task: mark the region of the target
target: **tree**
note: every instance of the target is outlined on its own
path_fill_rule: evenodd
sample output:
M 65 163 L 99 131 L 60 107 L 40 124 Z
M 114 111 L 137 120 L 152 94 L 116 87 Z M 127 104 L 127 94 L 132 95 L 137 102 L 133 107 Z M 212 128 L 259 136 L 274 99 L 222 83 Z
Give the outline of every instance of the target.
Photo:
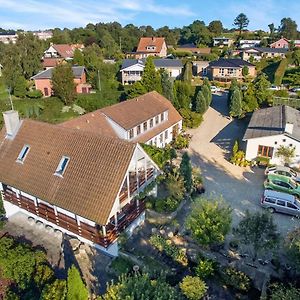
M 180 81 L 181 80 L 176 80 L 174 83 L 174 100 L 175 106 L 177 109 L 182 108 L 190 109 L 191 99 L 192 94 L 191 85 L 186 82 Z
M 248 27 L 249 23 L 249 19 L 247 17 L 244 13 L 240 13 L 235 19 L 234 22 L 234 26 L 236 26 L 237 27 L 239 31 L 239 35 L 241 36 L 242 30 Z
M 68 269 L 67 288 L 67 300 L 75 300 L 73 299 L 80 300 L 87 300 L 89 295 L 88 291 L 85 285 L 82 280 L 81 276 L 77 268 L 76 268 L 73 264 L 69 270 Z
M 147 92 L 143 85 L 142 85 L 140 81 L 138 81 L 136 82 L 130 86 L 131 87 L 127 90 L 126 95 L 127 99 L 131 99 L 137 97 L 146 93 Z
M 190 62 L 186 62 L 185 67 L 184 65 L 183 78 L 182 76 L 183 80 L 184 81 L 188 83 L 191 83 L 192 77 L 192 63 Z
M 264 103 L 267 104 L 271 103 L 273 100 L 273 94 L 271 90 L 269 90 L 271 84 L 267 78 L 266 74 L 262 73 L 256 78 L 255 85 L 254 85 L 256 92 L 256 97 L 258 101 L 259 106 L 260 105 Z
M 281 36 L 285 37 L 287 39 L 293 40 L 297 39 L 298 34 L 297 27 L 297 23 L 293 20 L 290 18 L 283 18 L 281 21 L 278 32 L 279 32 Z
M 141 83 L 147 92 L 156 91 L 160 93 L 162 90 L 161 86 L 161 82 L 160 73 L 156 71 L 152 56 L 149 56 L 146 61 L 144 71 L 142 76 Z
M 85 64 L 85 59 L 83 53 L 79 49 L 75 49 L 73 57 L 73 62 L 75 65 L 84 66 Z
M 14 94 L 16 97 L 20 97 L 24 98 L 26 96 L 27 90 L 27 82 L 24 76 L 19 76 L 16 81 L 14 89 Z
M 238 238 L 240 242 L 247 246 L 251 246 L 253 250 L 253 261 L 255 261 L 257 257 L 258 253 L 260 253 L 264 250 L 270 250 L 274 248 L 278 245 L 279 241 L 279 235 L 277 232 L 277 227 L 273 220 L 273 218 L 271 214 L 267 212 L 260 213 L 260 212 L 251 213 L 247 210 L 245 216 L 238 225 L 233 231 L 234 235 Z
M 300 65 L 300 49 L 296 49 L 298 50 L 293 51 L 292 56 L 292 60 L 295 65 L 299 67 Z
M 163 73 L 162 71 L 161 78 L 162 94 L 169 100 L 173 103 L 174 101 L 174 94 L 173 85 L 171 81 L 167 72 L 165 70 Z
M 222 22 L 219 20 L 213 20 L 215 21 L 211 21 L 208 26 L 209 31 L 214 34 L 218 36 L 219 35 L 223 32 L 224 29 L 223 26 Z
M 272 23 L 268 25 L 270 33 L 270 36 L 269 36 L 271 43 L 274 39 L 275 33 L 276 31 L 274 23 Z
M 204 281 L 202 280 L 198 277 L 186 276 L 179 285 L 182 292 L 187 298 L 187 299 L 194 300 L 198 300 L 202 298 L 206 293 L 208 288 L 207 287 Z
M 242 73 L 243 77 L 245 77 L 249 75 L 249 70 L 248 66 L 244 66 L 242 69 Z
M 52 85 L 54 93 L 57 96 L 66 104 L 64 105 L 68 105 L 73 103 L 76 97 L 75 87 L 74 80 L 74 75 L 72 69 L 72 67 L 68 64 L 61 64 L 59 65 L 53 69 L 52 76 Z
M 116 284 L 112 283 L 108 285 L 106 292 L 101 298 L 103 300 L 119 300 L 123 299 L 138 300 L 152 300 L 156 299 L 163 300 L 177 300 L 181 299 L 181 297 L 177 290 L 166 283 L 165 279 L 161 277 L 154 280 L 151 280 L 148 274 L 137 274 L 133 276 L 122 276 Z
M 210 86 L 206 85 L 208 84 L 203 84 L 202 88 L 201 89 L 204 96 L 206 100 L 207 106 L 207 110 L 210 105 L 212 100 L 212 96 Z
M 242 111 L 242 96 L 241 92 L 239 88 L 236 88 L 233 92 L 230 100 L 229 111 L 230 116 L 235 117 L 239 117 L 241 116 L 243 112 Z
M 289 74 L 286 78 L 292 85 L 296 86 L 300 85 L 300 72 L 297 72 Z
M 46 285 L 42 292 L 41 296 L 41 300 L 65 300 L 66 298 L 67 291 L 66 282 L 65 280 L 55 280 L 53 283 Z
M 289 232 L 285 240 L 285 246 L 288 252 L 288 257 L 289 257 L 292 264 L 293 265 L 295 266 L 297 270 L 300 270 L 300 229 L 299 227 Z
M 298 288 L 291 286 L 293 285 L 281 284 L 273 284 L 270 289 L 271 290 L 270 294 L 270 300 L 296 300 L 300 299 L 300 289 L 296 289 Z
M 199 90 L 193 102 L 193 106 L 192 107 L 193 111 L 198 112 L 196 113 L 204 114 L 207 110 L 208 106 L 207 105 L 207 100 L 204 95 L 202 91 L 200 90 Z
M 281 147 L 280 145 L 276 151 L 275 156 L 281 158 L 283 164 L 285 165 L 289 165 L 295 157 L 295 147 L 283 146 L 282 144 Z
M 182 160 L 180 164 L 180 173 L 184 179 L 184 185 L 187 193 L 191 193 L 193 183 L 192 180 L 192 167 L 191 163 L 190 158 L 187 152 L 185 152 L 182 157 Z
M 258 108 L 259 107 L 255 93 L 255 89 L 253 83 L 250 83 L 244 91 L 243 93 L 242 110 L 245 112 L 252 112 Z
M 190 215 L 188 217 L 186 223 L 187 228 L 190 229 L 193 237 L 199 244 L 205 246 L 209 246 L 218 243 L 223 243 L 227 234 L 230 230 L 230 227 L 232 219 L 231 215 L 232 209 L 226 204 L 222 198 L 218 199 L 211 199 L 199 198 L 193 203 Z

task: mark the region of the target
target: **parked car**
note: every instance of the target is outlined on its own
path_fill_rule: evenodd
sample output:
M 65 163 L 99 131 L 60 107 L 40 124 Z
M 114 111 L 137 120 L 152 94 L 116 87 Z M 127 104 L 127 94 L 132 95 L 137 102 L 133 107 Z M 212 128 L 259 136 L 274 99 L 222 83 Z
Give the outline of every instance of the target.
M 288 167 L 280 166 L 275 166 L 271 167 L 267 167 L 265 171 L 265 175 L 269 175 L 273 174 L 276 175 L 280 175 L 288 177 L 296 181 L 296 182 L 300 182 L 300 174 L 299 174 L 295 171 L 292 169 Z
M 274 85 L 270 85 L 272 86 L 267 89 L 270 90 L 276 91 L 280 90 L 280 87 Z
M 264 185 L 265 189 L 280 191 L 300 197 L 300 185 L 298 184 L 292 179 L 288 177 L 280 175 L 276 175 L 272 174 L 267 176 L 269 177 L 265 180 Z
M 210 88 L 212 93 L 219 92 L 220 90 L 221 89 L 215 86 L 211 86 Z
M 291 92 L 296 92 L 294 93 L 300 92 L 300 87 L 295 87 L 291 89 Z
M 274 212 L 279 212 L 291 215 L 300 217 L 300 202 L 295 196 L 288 194 L 270 190 L 265 190 L 263 195 L 261 198 L 261 205 L 262 207 L 267 209 L 273 213 Z

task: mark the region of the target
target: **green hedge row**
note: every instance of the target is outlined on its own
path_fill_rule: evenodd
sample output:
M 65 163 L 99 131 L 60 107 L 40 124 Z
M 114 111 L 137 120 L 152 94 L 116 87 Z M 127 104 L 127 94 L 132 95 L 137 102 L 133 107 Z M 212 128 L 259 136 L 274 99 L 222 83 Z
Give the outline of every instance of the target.
M 274 77 L 274 84 L 277 86 L 281 85 L 284 75 L 288 66 L 288 61 L 286 58 L 282 60 L 281 61 L 278 66 L 278 67 L 275 72 Z

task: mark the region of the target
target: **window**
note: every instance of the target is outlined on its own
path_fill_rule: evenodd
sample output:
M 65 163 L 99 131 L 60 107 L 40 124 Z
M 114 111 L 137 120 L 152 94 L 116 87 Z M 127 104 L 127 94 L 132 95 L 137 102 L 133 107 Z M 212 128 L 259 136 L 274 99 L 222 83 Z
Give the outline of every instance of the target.
M 161 122 L 164 121 L 164 113 L 162 113 L 161 116 Z
M 275 203 L 276 202 L 275 199 L 269 198 L 265 198 L 265 202 L 270 203 Z
M 134 133 L 133 129 L 130 129 L 129 132 L 129 139 L 132 139 L 134 137 Z
M 157 125 L 159 122 L 159 116 L 156 116 L 155 119 L 155 124 Z
M 62 176 L 64 173 L 70 159 L 69 157 L 63 156 L 59 163 L 59 164 L 55 172 L 55 175 Z
M 277 205 L 281 206 L 285 206 L 285 201 L 279 200 L 277 200 Z
M 225 74 L 225 69 L 224 68 L 220 68 L 219 70 L 219 74 L 222 76 L 226 75 Z
M 166 130 L 165 133 L 165 140 L 168 139 L 168 130 Z
M 137 134 L 138 136 L 141 132 L 141 125 L 138 125 L 137 128 Z
M 273 154 L 274 148 L 272 147 L 259 145 L 258 150 L 258 151 L 257 155 L 260 156 L 272 158 L 273 156 Z
M 24 145 L 18 156 L 17 161 L 18 162 L 23 163 L 30 149 L 29 145 Z
M 143 131 L 147 131 L 147 122 L 144 122 L 143 125 Z
M 153 126 L 153 119 L 150 119 L 150 128 L 154 127 Z
M 163 134 L 160 134 L 160 143 L 164 142 L 163 141 Z
M 286 139 L 281 140 L 284 142 L 286 142 Z
M 295 205 L 288 202 L 287 203 L 287 207 L 293 209 L 297 209 L 297 207 Z

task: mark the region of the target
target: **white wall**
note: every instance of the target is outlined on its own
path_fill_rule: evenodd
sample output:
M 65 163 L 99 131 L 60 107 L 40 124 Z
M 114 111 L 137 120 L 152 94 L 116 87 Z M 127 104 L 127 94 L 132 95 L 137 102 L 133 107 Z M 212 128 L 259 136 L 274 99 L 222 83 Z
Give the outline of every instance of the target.
M 282 134 L 283 135 L 280 135 L 251 139 L 247 141 L 246 154 L 246 159 L 248 160 L 252 160 L 256 158 L 257 157 L 258 147 L 260 145 L 265 146 L 274 147 L 273 157 L 270 161 L 270 163 L 278 164 L 282 164 L 281 160 L 275 156 L 276 150 L 276 149 L 282 145 L 285 146 L 295 146 L 296 148 L 295 152 L 296 156 L 294 162 L 296 163 L 300 162 L 300 143 L 297 141 L 286 136 Z
M 109 123 L 112 127 L 118 136 L 119 138 L 123 139 L 127 139 L 127 131 L 111 119 L 110 118 L 106 116 L 106 118 Z

